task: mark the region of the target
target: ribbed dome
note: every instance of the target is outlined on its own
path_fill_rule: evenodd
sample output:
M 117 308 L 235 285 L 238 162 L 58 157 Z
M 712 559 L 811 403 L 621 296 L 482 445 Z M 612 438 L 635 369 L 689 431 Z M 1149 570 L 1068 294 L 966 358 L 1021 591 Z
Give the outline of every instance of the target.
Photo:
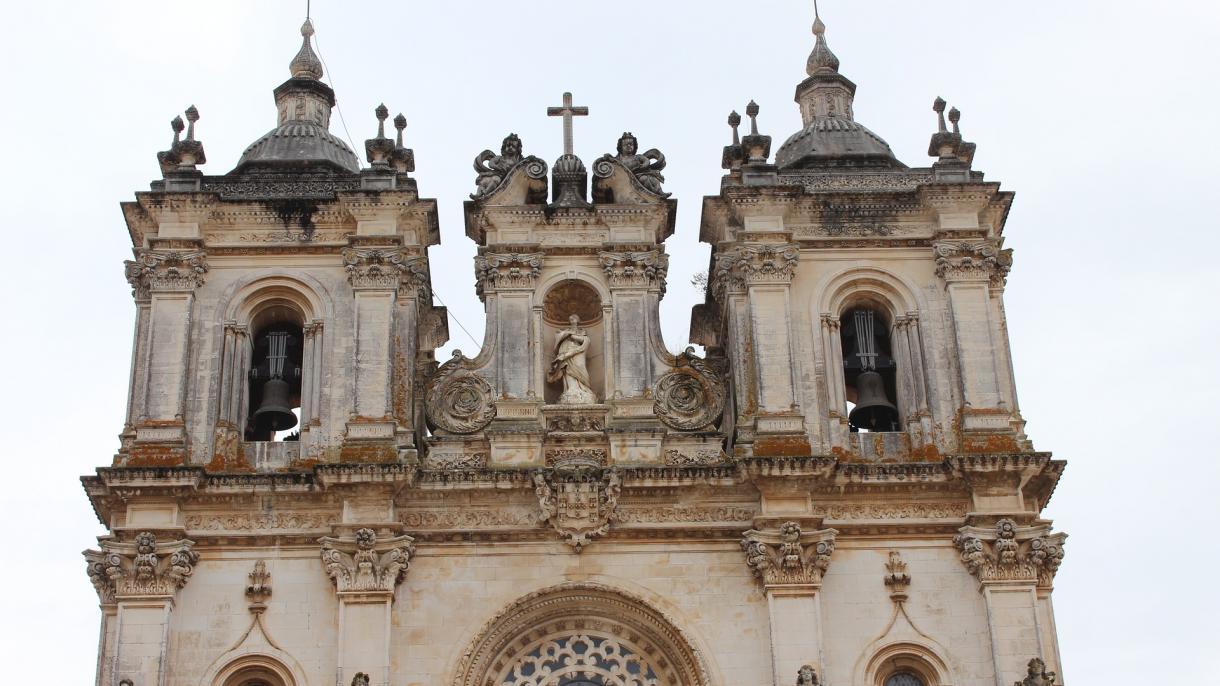
M 288 121 L 265 134 L 247 148 L 240 159 L 235 172 L 240 171 L 248 166 L 257 165 L 301 167 L 319 165 L 336 167 L 343 172 L 358 173 L 360 169 L 358 158 L 344 142 L 319 125 L 301 121 Z
M 856 166 L 900 168 L 904 166 L 896 158 L 886 142 L 867 128 L 850 119 L 830 117 L 819 117 L 785 141 L 776 154 L 776 164 L 783 169 L 802 168 L 822 166 Z

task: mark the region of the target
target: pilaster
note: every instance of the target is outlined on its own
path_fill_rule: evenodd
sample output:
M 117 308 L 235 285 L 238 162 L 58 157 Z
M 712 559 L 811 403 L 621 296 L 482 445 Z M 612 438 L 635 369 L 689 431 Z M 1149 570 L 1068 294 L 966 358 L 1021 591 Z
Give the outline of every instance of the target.
M 657 310 L 657 304 L 664 292 L 669 257 L 659 248 L 654 250 L 633 252 L 603 251 L 598 253 L 598 260 L 606 276 L 611 298 L 607 312 L 613 315 L 612 326 L 607 326 L 607 342 L 615 345 L 613 349 L 607 347 L 612 373 L 607 375 L 613 387 L 607 389 L 607 397 L 637 398 L 643 396 L 654 380 L 650 362 L 652 347 L 650 339 L 651 317 Z M 610 336 L 611 330 L 618 335 Z

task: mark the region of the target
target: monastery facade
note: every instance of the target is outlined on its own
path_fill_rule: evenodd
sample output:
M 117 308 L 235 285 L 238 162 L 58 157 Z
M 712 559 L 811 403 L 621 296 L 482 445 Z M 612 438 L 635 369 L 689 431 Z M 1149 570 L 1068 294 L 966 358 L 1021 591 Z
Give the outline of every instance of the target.
M 464 211 L 465 236 L 476 243 L 475 283 L 486 310 L 486 335 L 478 355 L 435 359 L 448 338 L 447 313 L 433 304 L 428 249 L 442 240 L 436 201 L 420 196 L 402 119 L 379 107 L 377 135 L 365 141 L 365 162 L 328 129 L 335 98 L 312 47 L 309 21 L 289 79 L 274 90 L 278 125 L 251 145 L 228 174 L 207 176 L 194 107 L 173 122 L 173 144 L 158 156 L 163 177 L 122 207 L 135 255 L 125 266 L 137 311 L 127 418 L 113 462 L 82 481 L 106 533 L 84 557 L 101 605 L 98 686 L 1049 686 L 1061 668 L 1050 594 L 1066 538 L 1041 517 L 1065 464 L 1032 447 L 1017 401 L 1002 297 L 1013 258 L 1002 234 L 1013 196 L 972 168 L 975 147 L 959 133 L 959 113 L 937 99 L 929 167 L 909 167 L 854 117 L 854 92 L 816 19 L 807 78 L 795 88 L 804 127 L 777 146 L 760 129 L 756 104 L 730 116 L 720 188 L 703 199 L 699 239 L 711 246 L 705 302 L 693 308 L 689 348 L 676 355 L 662 342 L 659 314 L 678 202 L 664 188 L 665 155 L 624 133 L 615 150 L 587 164 L 572 152 L 572 118 L 588 113 L 568 95 L 547 113 L 563 119 L 566 149 L 553 163 L 527 153 L 513 134 L 475 158 L 476 178 Z

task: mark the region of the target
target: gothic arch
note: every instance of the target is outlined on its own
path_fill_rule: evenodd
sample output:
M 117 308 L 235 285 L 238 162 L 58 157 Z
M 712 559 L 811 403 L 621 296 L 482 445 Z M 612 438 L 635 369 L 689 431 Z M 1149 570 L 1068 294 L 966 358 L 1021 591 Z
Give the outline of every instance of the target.
M 207 671 L 200 682 L 200 686 L 245 686 L 249 684 L 266 684 L 270 686 L 308 686 L 300 668 L 291 657 L 279 650 L 268 647 L 254 650 L 233 651 L 217 659 Z
M 900 672 L 909 672 L 918 676 L 925 686 L 952 686 L 952 676 L 947 663 L 938 650 L 928 645 L 907 640 L 894 642 L 877 647 L 871 647 L 866 653 L 872 655 L 860 668 L 854 682 L 860 686 L 883 686 L 889 677 Z
M 563 676 L 580 672 L 590 676 L 590 682 L 607 686 L 640 686 L 650 683 L 678 686 L 711 686 L 703 658 L 679 628 L 642 598 L 595 583 L 566 583 L 525 595 L 499 612 L 481 630 L 460 659 L 451 682 L 452 686 L 558 686 Z

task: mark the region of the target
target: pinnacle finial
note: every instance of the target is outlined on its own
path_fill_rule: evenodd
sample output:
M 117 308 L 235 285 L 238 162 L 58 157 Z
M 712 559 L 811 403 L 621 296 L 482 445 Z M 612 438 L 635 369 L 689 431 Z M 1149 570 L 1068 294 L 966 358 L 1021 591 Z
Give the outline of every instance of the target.
M 171 127 L 174 132 L 174 143 L 179 143 L 181 134 L 186 127 L 181 117 L 182 116 L 175 116 L 173 120 L 171 120 Z
M 740 145 L 740 140 L 738 128 L 742 120 L 740 114 L 733 110 L 728 117 L 728 123 L 732 130 L 732 145 Z
M 404 131 L 407 125 L 407 121 L 405 117 L 401 112 L 393 119 L 397 134 L 396 145 L 402 148 Z
M 377 138 L 384 138 L 384 123 L 388 116 L 388 109 L 382 102 L 375 110 L 375 115 L 378 120 L 378 131 Z
M 960 134 L 959 123 L 961 115 L 960 111 L 956 107 L 949 109 L 948 118 L 952 125 L 953 133 Z
M 818 73 L 837 73 L 839 68 L 839 59 L 830 51 L 825 38 L 826 27 L 820 18 L 815 0 L 815 19 L 812 29 L 816 39 L 814 48 L 807 61 L 807 75 L 812 76 Z
M 938 114 L 938 131 L 943 133 L 947 131 L 944 113 L 947 105 L 946 101 L 942 98 L 938 96 L 935 100 L 933 106 L 933 110 Z
M 750 119 L 751 127 L 751 135 L 758 135 L 758 130 L 756 118 L 760 111 L 760 107 L 755 101 L 751 100 L 748 104 L 746 110 L 747 115 Z
M 185 111 L 186 118 L 189 123 L 187 130 L 187 141 L 194 141 L 194 131 L 195 123 L 199 120 L 200 116 L 197 109 L 194 105 L 190 105 Z
M 323 68 L 320 60 L 312 48 L 310 39 L 315 33 L 311 20 L 307 17 L 300 30 L 303 39 L 301 48 L 290 64 L 290 73 L 293 78 L 307 78 L 318 80 L 323 76 Z

